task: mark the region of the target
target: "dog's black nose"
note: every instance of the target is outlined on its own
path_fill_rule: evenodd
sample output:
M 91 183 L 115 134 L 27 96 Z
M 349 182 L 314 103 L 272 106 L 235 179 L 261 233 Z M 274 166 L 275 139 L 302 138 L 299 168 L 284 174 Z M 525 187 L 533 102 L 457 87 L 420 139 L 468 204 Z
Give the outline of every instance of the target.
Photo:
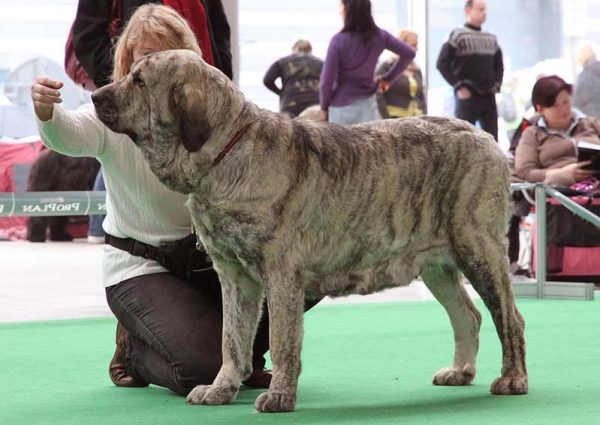
M 97 91 L 96 91 L 92 93 L 91 98 L 92 102 L 97 106 L 102 104 L 103 103 L 105 99 L 105 95 L 102 94 Z

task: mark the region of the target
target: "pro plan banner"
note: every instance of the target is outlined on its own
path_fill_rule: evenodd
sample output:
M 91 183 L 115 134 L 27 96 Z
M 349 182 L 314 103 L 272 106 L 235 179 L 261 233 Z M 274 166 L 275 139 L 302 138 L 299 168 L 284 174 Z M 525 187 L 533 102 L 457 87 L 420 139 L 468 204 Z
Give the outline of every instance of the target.
M 0 193 L 0 217 L 48 216 L 73 216 L 102 215 L 106 214 L 105 191 L 74 191 L 72 192 L 34 192 Z

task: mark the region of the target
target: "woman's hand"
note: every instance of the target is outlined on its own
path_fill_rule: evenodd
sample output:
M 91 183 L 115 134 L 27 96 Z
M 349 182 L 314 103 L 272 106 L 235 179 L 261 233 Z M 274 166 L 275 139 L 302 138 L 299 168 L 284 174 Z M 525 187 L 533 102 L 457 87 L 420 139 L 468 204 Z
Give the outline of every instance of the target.
M 587 161 L 577 162 L 578 163 L 568 165 L 562 168 L 566 168 L 571 170 L 572 176 L 576 183 L 578 182 L 589 179 L 594 175 L 595 171 L 591 170 L 584 169 L 582 168 L 591 165 L 591 161 Z
M 384 93 L 388 91 L 390 87 L 390 83 L 389 82 L 384 80 L 380 77 L 375 77 L 374 80 L 377 84 L 377 91 L 380 93 Z
M 37 77 L 31 88 L 31 97 L 33 101 L 34 109 L 36 116 L 42 121 L 46 121 L 52 118 L 53 112 L 54 104 L 62 102 L 60 90 L 63 86 L 63 83 L 48 77 Z
M 570 164 L 558 169 L 553 169 L 547 170 L 544 183 L 549 184 L 557 184 L 567 186 L 569 186 L 577 182 L 589 179 L 594 175 L 594 171 L 583 169 L 583 167 L 590 165 L 592 161 L 584 161 Z

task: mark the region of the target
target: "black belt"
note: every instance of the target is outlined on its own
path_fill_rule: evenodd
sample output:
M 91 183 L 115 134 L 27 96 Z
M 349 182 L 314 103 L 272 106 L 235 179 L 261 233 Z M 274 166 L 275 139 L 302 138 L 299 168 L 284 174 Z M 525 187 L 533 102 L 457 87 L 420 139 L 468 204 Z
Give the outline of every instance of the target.
M 132 238 L 120 238 L 106 233 L 105 240 L 106 243 L 116 248 L 146 259 L 156 261 L 172 273 L 190 282 L 195 281 L 199 279 L 203 281 L 207 275 L 206 273 L 210 274 L 209 279 L 215 278 L 216 274 L 212 266 L 212 261 L 203 248 L 197 244 L 196 234 L 192 233 L 185 237 L 165 244 L 157 247 L 141 242 Z M 216 280 L 218 283 L 218 276 Z
M 120 238 L 106 233 L 105 238 L 105 243 L 136 256 L 140 256 L 146 259 L 157 261 L 157 254 L 159 254 L 158 248 L 131 238 Z

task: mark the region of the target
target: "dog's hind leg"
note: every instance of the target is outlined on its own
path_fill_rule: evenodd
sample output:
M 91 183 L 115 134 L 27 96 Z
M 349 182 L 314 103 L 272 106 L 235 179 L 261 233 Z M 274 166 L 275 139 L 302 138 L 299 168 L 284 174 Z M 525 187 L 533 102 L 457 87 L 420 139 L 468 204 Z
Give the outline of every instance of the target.
M 203 404 L 216 405 L 229 404 L 237 395 L 241 382 L 252 373 L 252 351 L 254 338 L 258 324 L 263 296 L 263 292 L 261 286 L 249 277 L 238 264 L 227 263 L 227 277 L 218 269 L 221 282 L 223 299 L 223 339 L 222 344 L 223 364 L 217 376 L 211 385 L 200 385 L 194 388 L 187 397 L 187 404 Z M 216 256 L 212 256 L 213 262 L 217 264 Z M 230 278 L 235 279 L 235 283 L 231 282 Z
M 270 274 L 265 288 L 268 302 L 270 321 L 270 350 L 273 367 L 273 375 L 269 390 L 258 397 L 255 403 L 255 409 L 259 412 L 286 412 L 294 410 L 296 402 L 298 380 L 301 369 L 301 361 L 300 357 L 303 332 L 304 291 L 299 281 L 293 279 L 299 279 L 298 274 L 291 272 L 289 267 L 287 273 Z
M 453 329 L 455 346 L 454 359 L 452 367 L 443 368 L 434 375 L 433 381 L 434 385 L 447 385 L 454 386 L 471 384 L 476 374 L 476 358 L 479 346 L 479 332 L 482 319 L 480 313 L 463 286 L 460 282 L 459 273 L 455 265 L 448 260 L 447 262 L 440 261 L 428 264 L 421 271 L 421 276 L 428 289 L 447 311 Z
M 459 267 L 481 297 L 491 314 L 502 346 L 503 362 L 501 376 L 491 384 L 491 393 L 500 395 L 517 394 L 525 394 L 528 390 L 528 381 L 525 357 L 524 320 L 516 306 L 508 271 L 508 263 L 505 236 L 499 230 L 495 236 L 490 228 L 473 229 L 463 229 L 455 242 L 455 251 Z

